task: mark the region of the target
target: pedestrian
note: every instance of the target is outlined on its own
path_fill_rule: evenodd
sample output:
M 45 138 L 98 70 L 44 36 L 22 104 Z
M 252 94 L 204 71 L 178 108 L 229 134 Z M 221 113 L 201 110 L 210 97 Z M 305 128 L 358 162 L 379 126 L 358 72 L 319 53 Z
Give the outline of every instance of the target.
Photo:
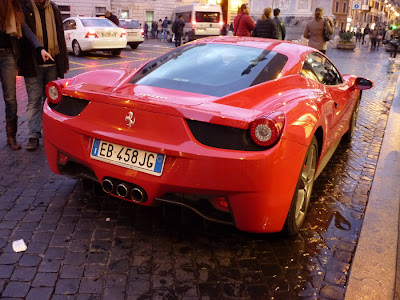
M 250 8 L 248 4 L 242 4 L 240 8 L 240 11 L 234 20 L 234 35 L 237 36 L 245 36 L 250 37 L 251 33 L 255 26 L 255 23 L 253 19 L 249 16 Z
M 280 17 L 280 10 L 279 8 L 275 8 L 273 11 L 274 17 L 274 21 L 276 22 L 278 34 L 278 39 L 281 40 L 285 40 L 286 32 L 286 27 L 285 23 Z
M 360 27 L 358 25 L 356 32 L 356 44 L 357 42 L 361 43 L 362 36 L 362 32 Z
M 333 22 L 328 16 L 325 20 L 323 17 L 323 9 L 318 6 L 315 10 L 314 18 L 307 22 L 303 34 L 304 38 L 308 39 L 308 45 L 315 48 L 325 54 L 327 49 L 326 42 L 323 37 L 323 31 L 324 25 L 326 25 L 326 29 L 328 33 L 333 34 L 333 30 L 334 26 Z
M 367 36 L 369 36 L 370 32 L 370 28 L 368 23 L 364 29 L 362 39 L 362 44 L 366 43 L 365 42 L 366 35 Z M 367 42 L 368 44 L 368 39 Z
M 161 42 L 162 38 L 162 30 L 163 32 L 162 21 L 163 23 L 162 19 L 158 19 L 160 20 L 157 23 L 157 37 L 159 42 Z
M 383 38 L 385 34 L 384 28 L 382 27 L 378 27 L 377 45 L 377 49 L 379 50 L 379 48 L 382 42 Z
M 147 22 L 145 22 L 143 30 L 144 30 L 144 33 L 145 39 L 148 39 L 148 27 L 149 27 Z
M 183 29 L 185 25 L 182 15 L 179 15 L 172 25 L 172 31 L 175 35 L 175 46 L 177 47 L 181 45 L 181 40 L 183 32 Z
M 375 26 L 373 30 L 372 30 L 370 34 L 371 42 L 371 50 L 376 50 L 378 34 L 379 34 L 378 30 L 379 29 Z
M 105 13 L 105 17 L 111 21 L 116 25 L 119 27 L 119 20 L 117 16 L 113 14 L 109 11 L 107 10 Z
M 49 81 L 57 80 L 57 77 L 64 78 L 64 74 L 69 70 L 69 64 L 67 51 L 64 36 L 63 24 L 60 11 L 56 4 L 49 0 L 25 0 L 22 7 L 24 14 L 26 23 L 39 40 L 44 46 L 45 50 L 49 52 L 54 57 L 54 61 L 35 60 L 33 47 L 22 40 L 22 54 L 19 65 L 20 69 L 20 75 L 24 77 L 25 85 L 28 96 L 27 114 L 28 118 L 28 129 L 29 139 L 26 150 L 33 151 L 39 148 L 39 139 L 42 135 L 42 110 L 45 97 L 45 87 Z
M 391 38 L 389 44 L 391 45 L 390 58 L 388 59 L 393 60 L 396 58 L 398 47 L 400 44 L 400 36 L 399 29 L 395 29 L 393 30 L 392 31 Z
M 29 28 L 24 22 L 24 15 L 19 1 L 13 0 L 0 0 L 0 80 L 3 93 L 2 94 L 5 104 L 6 131 L 7 137 L 7 144 L 11 149 L 16 150 L 21 149 L 21 146 L 17 143 L 16 138 L 18 123 L 17 109 L 16 88 L 17 65 L 17 61 L 20 55 L 20 40 L 23 36 L 29 42 L 36 53 L 40 53 L 43 60 L 53 59 L 47 51 L 46 52 L 39 41 Z
M 151 24 L 151 30 L 152 38 L 155 39 L 156 35 L 157 26 L 157 22 L 155 21 L 154 20 Z
M 168 20 L 166 16 L 162 23 L 162 27 L 163 41 L 166 42 L 167 31 L 168 27 Z
M 275 22 L 272 18 L 272 8 L 268 7 L 264 9 L 264 11 L 260 21 L 258 21 L 252 33 L 253 38 L 254 37 L 259 37 L 266 38 L 277 39 L 278 35 L 277 30 L 277 26 Z

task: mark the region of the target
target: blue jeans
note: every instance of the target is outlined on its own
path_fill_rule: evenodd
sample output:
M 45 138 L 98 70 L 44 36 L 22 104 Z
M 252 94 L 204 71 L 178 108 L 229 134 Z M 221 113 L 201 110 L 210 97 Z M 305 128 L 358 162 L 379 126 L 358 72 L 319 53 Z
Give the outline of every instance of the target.
M 163 28 L 163 41 L 166 42 L 167 28 Z
M 45 98 L 45 88 L 48 82 L 52 81 L 57 79 L 57 72 L 56 65 L 52 65 L 47 67 L 38 67 L 37 73 L 37 77 L 25 77 L 25 84 L 28 96 L 27 114 L 28 118 L 28 132 L 29 138 L 41 138 L 42 120 L 42 114 L 43 106 Z
M 5 103 L 5 115 L 7 121 L 14 120 L 17 116 L 17 111 L 16 88 L 16 83 L 17 67 L 16 60 L 10 49 L 10 53 L 2 54 L 0 56 L 0 78 L 2 86 L 3 96 Z

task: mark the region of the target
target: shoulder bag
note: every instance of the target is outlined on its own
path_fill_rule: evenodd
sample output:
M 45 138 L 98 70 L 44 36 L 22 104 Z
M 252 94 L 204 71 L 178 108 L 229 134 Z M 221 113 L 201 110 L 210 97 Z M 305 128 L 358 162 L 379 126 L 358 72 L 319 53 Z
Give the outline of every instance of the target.
M 332 34 L 328 33 L 327 26 L 326 22 L 327 23 L 326 19 L 324 19 L 323 31 L 322 33 L 324 41 L 328 41 L 331 40 L 331 35 Z

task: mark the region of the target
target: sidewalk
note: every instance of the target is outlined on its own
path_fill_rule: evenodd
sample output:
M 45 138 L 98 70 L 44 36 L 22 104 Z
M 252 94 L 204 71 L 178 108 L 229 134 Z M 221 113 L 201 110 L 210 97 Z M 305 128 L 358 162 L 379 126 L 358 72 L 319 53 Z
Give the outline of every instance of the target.
M 400 178 L 400 80 L 398 80 L 394 97 L 391 107 L 376 171 L 369 197 L 368 203 L 360 236 L 350 272 L 345 300 L 375 299 L 399 299 L 399 282 L 396 282 L 396 277 L 399 277 L 398 261 L 400 252 L 398 252 L 399 224 Z

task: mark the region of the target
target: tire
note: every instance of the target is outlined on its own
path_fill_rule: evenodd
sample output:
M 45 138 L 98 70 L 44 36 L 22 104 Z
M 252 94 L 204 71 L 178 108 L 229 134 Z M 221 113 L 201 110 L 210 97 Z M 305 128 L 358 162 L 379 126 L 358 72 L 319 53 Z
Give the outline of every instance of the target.
M 131 49 L 137 49 L 138 48 L 138 44 L 132 43 L 128 44 L 130 45 Z
M 190 41 L 190 37 L 188 33 L 185 34 L 184 43 L 189 43 Z
M 72 44 L 72 48 L 74 55 L 78 57 L 82 56 L 83 52 L 80 47 L 79 43 L 75 40 L 74 40 Z
M 112 51 L 111 49 L 111 53 L 114 57 L 115 56 L 121 55 L 120 54 L 122 50 L 123 49 L 113 49 Z
M 291 204 L 284 227 L 283 232 L 284 234 L 292 236 L 297 234 L 302 226 L 304 222 L 310 201 L 312 190 L 314 184 L 318 154 L 318 146 L 317 141 L 315 137 L 313 137 L 307 151 L 298 180 Z
M 358 116 L 359 107 L 360 99 L 360 95 L 359 98 L 357 100 L 351 116 L 350 121 L 349 128 L 347 132 L 343 135 L 342 141 L 345 143 L 350 143 L 354 134 L 356 124 Z

